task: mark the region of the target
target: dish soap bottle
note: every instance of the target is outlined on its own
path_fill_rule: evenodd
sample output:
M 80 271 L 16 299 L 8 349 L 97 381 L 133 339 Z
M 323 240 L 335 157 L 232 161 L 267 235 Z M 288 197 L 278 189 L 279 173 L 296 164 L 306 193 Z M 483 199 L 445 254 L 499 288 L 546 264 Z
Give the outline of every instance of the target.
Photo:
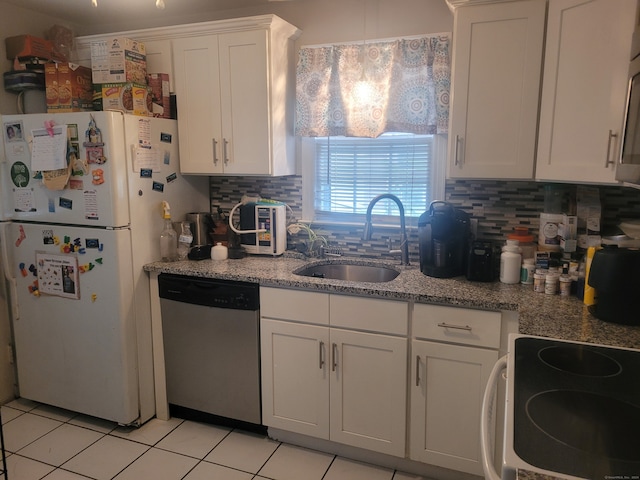
M 162 261 L 175 261 L 177 258 L 177 234 L 173 227 L 171 220 L 170 209 L 168 202 L 164 201 L 162 202 L 164 226 L 160 236 L 160 253 Z
M 190 250 L 191 244 L 193 241 L 193 237 L 190 226 L 190 222 L 181 222 L 181 233 L 178 239 L 178 245 L 177 252 L 178 260 L 186 260 Z

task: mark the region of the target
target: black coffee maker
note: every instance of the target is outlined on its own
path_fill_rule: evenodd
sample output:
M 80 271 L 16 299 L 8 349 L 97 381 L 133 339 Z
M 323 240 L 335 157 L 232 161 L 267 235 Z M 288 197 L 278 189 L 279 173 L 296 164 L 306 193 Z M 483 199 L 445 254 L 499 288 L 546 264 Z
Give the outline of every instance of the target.
M 430 205 L 428 210 L 420 216 L 418 225 L 419 231 L 420 268 L 422 273 L 428 276 L 440 278 L 449 278 L 465 274 L 466 262 L 471 234 L 470 229 L 470 218 L 469 214 L 443 201 L 433 201 Z

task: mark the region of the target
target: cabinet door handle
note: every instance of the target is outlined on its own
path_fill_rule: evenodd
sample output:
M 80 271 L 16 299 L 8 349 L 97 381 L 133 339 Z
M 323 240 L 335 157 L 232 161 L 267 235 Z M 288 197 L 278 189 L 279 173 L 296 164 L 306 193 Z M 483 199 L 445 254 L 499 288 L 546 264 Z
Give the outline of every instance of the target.
M 472 331 L 472 327 L 465 325 L 466 326 L 460 325 L 449 324 L 447 323 L 442 322 L 437 324 L 438 327 L 453 329 L 463 330 L 468 331 Z
M 319 368 L 322 369 L 323 369 L 325 363 L 324 354 L 324 343 L 325 342 L 321 341 L 319 343 Z
M 225 139 L 227 138 L 223 138 L 223 157 L 225 165 L 228 164 L 229 160 L 228 155 L 228 144 L 229 142 Z
M 332 345 L 332 371 L 335 371 L 337 367 L 337 345 L 338 344 L 334 343 Z
M 419 371 L 420 373 L 420 357 L 418 354 L 416 357 L 416 369 L 415 386 L 418 387 L 420 383 L 420 376 Z
M 459 144 L 460 144 L 462 140 L 460 136 L 456 134 L 455 138 L 454 155 L 454 164 L 457 166 L 462 166 L 462 162 L 459 157 Z
M 213 157 L 214 165 L 217 165 L 218 161 L 219 161 L 217 155 L 217 145 L 218 143 L 215 138 L 212 139 L 213 149 Z
M 610 164 L 614 164 L 616 160 L 611 160 L 611 147 L 613 139 L 617 138 L 618 135 L 611 130 L 609 130 L 608 138 L 607 151 L 606 159 L 605 164 L 605 168 L 607 168 Z

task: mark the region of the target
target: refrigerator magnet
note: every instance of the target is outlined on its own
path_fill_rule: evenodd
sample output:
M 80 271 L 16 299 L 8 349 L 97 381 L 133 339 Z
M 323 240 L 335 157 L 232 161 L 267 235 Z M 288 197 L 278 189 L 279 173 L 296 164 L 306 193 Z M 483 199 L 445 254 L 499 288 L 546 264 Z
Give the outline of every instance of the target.
M 148 168 L 141 168 L 140 171 L 140 177 L 143 178 L 151 178 L 153 173 L 153 170 Z
M 106 163 L 107 159 L 104 155 L 104 151 L 102 146 L 88 146 L 85 148 L 86 152 L 86 159 L 89 164 L 96 164 L 100 165 Z
M 92 184 L 96 185 L 100 185 L 104 183 L 104 171 L 101 169 L 94 169 L 96 170 L 92 170 L 91 175 L 92 173 Z
M 13 122 L 9 123 L 5 123 L 4 126 L 5 134 L 5 138 L 7 142 L 18 142 L 23 140 L 23 129 L 22 122 Z
M 160 141 L 164 143 L 172 143 L 172 135 L 168 133 L 161 132 L 160 135 Z
M 177 178 L 177 174 L 175 172 L 166 177 L 167 184 L 168 183 L 170 183 L 176 180 Z
M 73 208 L 73 201 L 70 199 L 62 197 L 60 197 L 58 203 L 61 208 L 66 208 L 64 209 L 72 210 Z
M 163 192 L 164 188 L 164 184 L 160 183 L 161 182 L 154 181 L 152 186 L 152 190 L 159 192 Z
M 28 186 L 30 174 L 29 173 L 29 169 L 26 164 L 20 161 L 15 161 L 11 166 L 10 173 L 11 179 L 14 185 L 19 188 L 23 188 Z

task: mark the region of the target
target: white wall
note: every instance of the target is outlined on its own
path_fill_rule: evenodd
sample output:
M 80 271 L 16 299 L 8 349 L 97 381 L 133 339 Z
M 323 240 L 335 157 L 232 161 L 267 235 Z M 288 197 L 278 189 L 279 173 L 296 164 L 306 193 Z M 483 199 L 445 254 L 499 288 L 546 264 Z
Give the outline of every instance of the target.
M 368 38 L 383 38 L 404 35 L 452 31 L 453 17 L 446 5 L 445 0 L 288 0 L 271 2 L 261 6 L 215 12 L 185 13 L 177 16 L 154 19 L 134 18 L 117 24 L 101 25 L 83 25 L 76 28 L 78 35 L 86 35 L 207 21 L 273 13 L 302 29 L 305 43 L 310 44 L 345 41 L 362 40 L 364 36 Z M 180 2 L 180 0 L 166 0 L 168 11 L 170 2 Z
M 46 38 L 46 34 L 50 27 L 56 24 L 71 27 L 68 23 L 61 19 L 42 14 L 0 1 L 0 32 L 2 32 L 2 37 L 0 40 L 0 61 L 1 69 L 3 73 L 12 69 L 12 62 L 6 59 L 6 51 L 4 38 L 22 34 L 29 34 L 39 37 Z M 16 101 L 17 94 L 6 92 L 2 87 L 0 90 L 0 114 L 13 114 L 18 113 Z

